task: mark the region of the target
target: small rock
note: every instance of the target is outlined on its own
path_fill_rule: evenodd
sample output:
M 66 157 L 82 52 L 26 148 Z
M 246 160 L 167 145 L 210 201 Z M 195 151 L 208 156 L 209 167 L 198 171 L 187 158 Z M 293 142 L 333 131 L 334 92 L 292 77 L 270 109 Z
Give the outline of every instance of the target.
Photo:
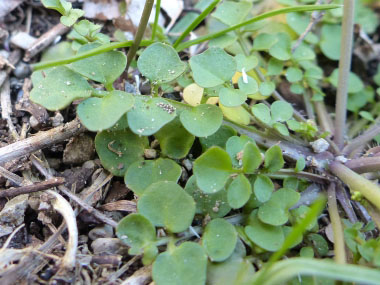
M 64 118 L 60 112 L 55 112 L 57 113 L 53 116 L 55 117 L 50 118 L 51 122 L 53 127 L 57 127 L 63 124 L 64 120 Z
M 128 250 L 127 246 L 119 239 L 117 238 L 99 238 L 92 242 L 91 246 L 94 254 L 107 253 L 108 255 L 113 254 L 118 254 L 123 255 L 127 254 Z
M 157 151 L 154 149 L 146 149 L 145 148 L 144 153 L 145 158 L 150 159 L 156 158 L 157 156 Z
M 63 162 L 66 164 L 81 164 L 89 160 L 91 160 L 95 152 L 95 148 L 93 139 L 89 136 L 84 134 L 79 136 L 75 137 L 67 144 L 63 154 Z
M 107 224 L 99 226 L 98 226 L 91 230 L 90 230 L 88 235 L 90 239 L 95 240 L 101 238 L 112 238 L 113 236 L 113 228 L 109 225 L 105 225 Z
M 23 62 L 19 62 L 21 63 L 17 64 L 15 70 L 14 69 L 13 73 L 17 78 L 22 79 L 27 77 L 31 74 L 31 70 L 29 65 Z
M 325 139 L 321 138 L 317 140 L 310 143 L 312 147 L 314 152 L 316 153 L 320 153 L 325 151 L 328 150 L 329 146 L 330 146 L 328 142 Z
M 24 219 L 25 210 L 28 204 L 28 194 L 23 194 L 25 195 L 20 195 L 12 199 L 6 203 L 3 209 L 0 213 L 0 237 L 2 232 L 3 233 L 9 232 L 9 228 L 13 229 L 23 223 Z

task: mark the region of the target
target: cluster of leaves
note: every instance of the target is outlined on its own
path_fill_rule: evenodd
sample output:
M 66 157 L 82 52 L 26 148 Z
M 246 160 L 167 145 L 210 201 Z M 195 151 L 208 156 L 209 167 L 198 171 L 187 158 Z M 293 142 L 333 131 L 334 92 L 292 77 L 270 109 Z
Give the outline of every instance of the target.
M 252 1 L 225 1 L 216 8 L 207 24 L 210 31 L 228 31 L 211 39 L 207 50 L 190 58 L 187 63 L 181 60 L 177 51 L 181 45 L 170 44 L 176 40 L 159 35 L 160 42 L 155 42 L 140 53 L 136 65 L 140 73 L 151 82 L 152 95 L 114 90 L 113 84 L 125 70 L 128 61 L 124 53 L 109 49 L 90 57 L 84 56 L 109 44 L 109 37 L 99 32 L 102 27 L 85 20 L 75 23 L 82 14 L 64 0 L 42 0 L 45 6 L 56 10 L 62 14 L 61 23 L 74 27 L 68 37 L 72 42 L 63 42 L 46 53 L 41 60 L 50 60 L 58 55 L 81 57 L 80 60 L 34 72 L 32 76 L 33 88 L 30 95 L 31 100 L 52 111 L 64 109 L 76 100 L 81 100 L 77 107 L 77 115 L 87 129 L 96 132 L 95 146 L 103 166 L 114 175 L 123 177 L 126 184 L 138 198 L 137 213 L 126 216 L 118 225 L 117 236 L 130 247 L 129 255 L 143 254 L 143 264 L 153 264 L 153 279 L 158 284 L 214 284 L 242 284 L 252 279 L 255 270 L 251 260 L 267 261 L 271 253 L 297 247 L 292 256 L 310 257 L 327 257 L 329 249 L 327 241 L 318 233 L 317 214 L 311 207 L 298 204 L 301 192 L 308 186 L 308 182 L 294 177 L 282 177 L 281 170 L 299 174 L 306 167 L 304 158 L 299 159 L 293 168 L 284 169 L 285 163 L 281 148 L 277 144 L 264 150 L 250 137 L 238 134 L 236 130 L 224 124 L 225 119 L 243 127 L 254 123 L 258 128 L 253 130 L 266 138 L 283 139 L 290 142 L 306 140 L 312 141 L 320 137 L 317 127 L 311 122 L 295 120 L 292 104 L 282 101 L 267 102 L 275 91 L 277 80 L 284 76 L 295 94 L 313 93 L 313 100 L 321 100 L 325 95 L 321 86 L 327 82 L 336 87 L 337 71 L 326 77 L 316 61 L 317 48 L 328 58 L 336 60 L 336 31 L 340 29 L 338 15 L 331 13 L 322 26 L 320 35 L 310 33 L 293 53 L 292 47 L 309 22 L 309 15 L 301 12 L 287 14 L 285 22 L 251 21 Z M 178 183 L 182 173 L 180 161 L 188 156 L 197 139 L 202 147 L 202 154 L 193 161 L 193 174 L 182 188 Z M 365 93 L 366 103 L 373 97 L 357 75 L 351 73 L 349 91 L 353 99 Z M 173 33 L 180 33 L 198 19 L 196 15 L 190 13 L 173 28 Z M 183 102 L 168 99 L 165 93 L 178 87 L 183 89 Z M 159 159 L 147 159 L 145 153 L 156 141 L 160 145 Z M 195 7 L 203 11 L 220 1 L 202 0 Z M 357 113 L 361 107 L 354 99 L 350 110 Z M 368 261 L 377 259 L 374 255 L 360 253 Z M 374 24 L 360 22 L 370 32 Z M 361 250 L 367 252 L 376 245 L 371 243 Z M 280 1 L 285 5 L 296 5 L 296 1 Z M 246 38 L 251 36 L 255 38 L 252 47 Z M 311 220 L 299 229 L 306 216 Z M 379 86 L 380 69 L 374 79 Z M 158 229 L 165 230 L 165 236 L 158 236 Z M 357 241 L 360 233 L 353 233 L 353 240 Z M 336 278 L 347 278 L 338 274 L 328 276 Z M 362 13 L 372 13 L 363 7 Z M 364 118 L 369 114 L 361 113 Z

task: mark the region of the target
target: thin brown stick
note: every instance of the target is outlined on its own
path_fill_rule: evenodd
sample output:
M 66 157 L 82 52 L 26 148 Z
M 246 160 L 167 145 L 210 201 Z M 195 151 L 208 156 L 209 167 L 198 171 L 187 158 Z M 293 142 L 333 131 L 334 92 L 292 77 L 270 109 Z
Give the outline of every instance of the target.
M 69 27 L 64 26 L 63 24 L 59 23 L 51 29 L 42 35 L 35 42 L 32 46 L 27 49 L 24 57 L 24 61 L 30 61 L 30 59 L 42 51 L 56 39 L 56 37 L 57 37 L 66 33 L 69 31 Z
M 85 131 L 85 129 L 77 118 L 67 124 L 54 128 L 50 130 L 38 133 L 32 137 L 22 140 L 16 142 L 7 146 L 0 148 L 0 164 L 7 162 L 25 155 L 28 155 L 36 151 L 65 140 L 78 134 Z
M 53 187 L 55 187 L 64 184 L 65 180 L 65 179 L 61 177 L 57 177 L 52 179 L 51 179 L 41 182 L 35 183 L 31 185 L 28 185 L 15 188 L 12 188 L 4 190 L 0 190 L 0 198 L 7 197 L 12 197 L 17 196 L 23 194 L 31 193 L 49 189 Z
M 380 171 L 380 159 L 379 155 L 374 157 L 364 157 L 350 160 L 345 163 L 345 166 L 356 172 L 360 174 L 362 173 L 375 172 Z
M 320 102 L 318 101 L 313 103 L 316 111 L 317 117 L 318 122 L 322 130 L 322 131 L 331 133 L 332 135 L 334 132 L 334 125 L 332 120 L 329 114 L 326 109 L 326 107 L 323 101 Z
M 10 95 L 10 84 L 9 80 L 5 80 L 1 88 L 0 93 L 1 106 L 2 112 L 1 111 L 2 118 L 6 120 L 10 132 L 14 140 L 18 140 L 18 134 L 14 125 L 11 119 L 12 107 Z

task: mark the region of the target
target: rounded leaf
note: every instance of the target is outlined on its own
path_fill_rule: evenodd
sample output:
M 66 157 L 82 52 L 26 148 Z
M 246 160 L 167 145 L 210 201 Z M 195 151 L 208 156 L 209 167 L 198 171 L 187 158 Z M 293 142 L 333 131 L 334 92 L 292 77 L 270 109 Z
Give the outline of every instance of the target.
M 144 152 L 145 147 L 148 145 L 148 141 L 146 137 L 140 137 L 127 130 L 122 130 L 118 131 L 103 131 L 97 134 L 95 138 L 95 146 L 103 167 L 116 176 L 123 176 L 129 166 L 134 162 L 143 160 Z
M 201 190 L 207 193 L 215 193 L 219 191 L 223 188 L 229 177 L 232 171 L 232 162 L 230 157 L 227 152 L 222 149 L 218 147 L 211 147 L 197 159 L 194 163 L 194 174 L 197 180 L 197 183 Z
M 155 134 L 155 138 L 159 141 L 161 150 L 161 154 L 169 157 L 175 159 L 180 159 L 185 157 L 189 152 L 194 142 L 195 137 L 186 130 L 181 123 L 178 117 L 172 121 L 164 126 Z
M 270 110 L 265 104 L 261 103 L 257 104 L 255 104 L 251 109 L 254 116 L 260 121 L 265 124 L 270 125 L 271 123 L 271 117 Z
M 203 104 L 191 108 L 191 110 L 187 109 L 181 112 L 180 117 L 181 122 L 188 132 L 198 137 L 206 137 L 211 135 L 215 133 L 219 129 L 222 124 L 223 118 L 223 114 L 217 106 L 208 104 Z
M 264 175 L 258 175 L 253 185 L 254 192 L 257 199 L 258 200 L 263 203 L 269 200 L 274 190 L 274 185 L 270 178 Z
M 218 130 L 217 132 L 210 136 L 201 138 L 199 139 L 201 144 L 204 151 L 213 146 L 218 146 L 222 148 L 225 148 L 226 143 L 228 139 L 232 136 L 234 136 L 237 134 L 236 130 L 231 127 L 226 125 L 222 125 Z
M 231 208 L 227 201 L 227 190 L 223 189 L 216 193 L 212 194 L 206 194 L 201 190 L 199 188 L 196 182 L 196 178 L 193 174 L 188 180 L 185 187 L 185 191 L 192 196 L 196 203 L 196 213 L 201 214 L 205 216 L 208 215 L 212 218 L 216 218 L 223 217 L 230 212 Z
M 236 123 L 244 125 L 248 125 L 250 122 L 250 115 L 247 110 L 245 110 L 242 106 L 232 107 L 227 107 L 222 104 L 219 104 L 219 106 L 222 111 L 224 116 L 228 119 Z
M 282 122 L 286 121 L 292 118 L 293 114 L 293 108 L 290 103 L 288 103 L 284 101 L 275 101 L 271 106 L 271 111 L 272 119 L 273 121 Z
M 161 84 L 166 83 L 172 81 L 181 75 L 186 69 L 186 64 L 180 60 L 178 54 L 173 47 L 166 44 L 160 43 L 154 43 L 145 49 L 140 56 L 137 62 L 137 65 L 140 72 L 151 81 L 152 84 Z
M 73 70 L 90 79 L 107 85 L 112 84 L 124 71 L 126 67 L 127 59 L 124 53 L 117 51 L 110 51 L 93 56 L 74 62 L 70 66 Z M 101 45 L 96 43 L 92 43 L 83 46 L 79 49 L 78 54 L 91 50 L 100 46 Z
M 245 82 L 243 76 L 238 79 L 238 86 L 239 88 L 244 94 L 249 95 L 257 93 L 259 89 L 257 81 L 251 77 L 247 76 L 247 80 Z
M 225 260 L 230 257 L 234 250 L 237 242 L 237 233 L 233 225 L 223 219 L 219 218 L 211 221 L 206 227 L 202 237 L 202 244 L 211 260 L 212 261 L 220 262 Z
M 152 276 L 155 284 L 160 285 L 202 285 L 206 283 L 207 256 L 203 248 L 199 244 L 192 242 L 185 242 L 173 250 L 164 252 L 159 255 L 153 265 L 152 272 Z
M 227 153 L 229 154 L 232 160 L 233 166 L 236 168 L 240 168 L 242 165 L 243 150 L 244 148 L 249 142 L 252 143 L 253 141 L 252 139 L 244 135 L 240 136 L 233 136 L 228 139 L 225 145 Z
M 275 172 L 281 169 L 284 165 L 284 160 L 282 154 L 281 148 L 277 145 L 274 145 L 266 151 L 265 156 L 264 166 L 267 170 L 269 172 Z
M 262 82 L 259 87 L 259 92 L 260 92 L 262 96 L 270 96 L 275 90 L 275 83 L 273 82 L 269 82 L 269 81 L 267 82 Z
M 183 91 L 183 98 L 185 102 L 192 106 L 196 106 L 200 104 L 203 96 L 204 88 L 203 88 L 199 86 L 195 83 L 192 83 L 185 87 Z
M 156 230 L 152 223 L 145 217 L 140 214 L 130 214 L 123 218 L 118 224 L 116 230 L 116 234 L 119 239 L 125 243 L 130 247 L 130 254 L 137 254 L 142 253 L 144 247 L 156 241 Z
M 245 174 L 239 174 L 230 184 L 228 187 L 227 194 L 228 202 L 230 206 L 234 209 L 237 209 L 242 207 L 246 204 L 249 199 L 252 192 L 252 187 L 249 181 L 244 175 Z
M 276 251 L 280 249 L 283 243 L 285 238 L 284 233 L 281 227 L 278 227 L 262 223 L 257 216 L 257 209 L 251 213 L 249 219 L 249 223 L 245 228 L 245 232 L 249 239 L 254 243 L 260 247 L 266 250 L 271 251 Z
M 194 56 L 190 59 L 189 63 L 193 73 L 193 77 L 196 83 L 200 86 L 205 88 L 212 87 L 222 84 L 227 81 L 231 80 L 236 71 L 236 62 L 234 58 L 226 53 L 223 49 L 219 48 L 210 48 L 203 53 Z
M 110 91 L 109 94 L 101 98 L 89 98 L 83 101 L 78 105 L 77 110 L 78 117 L 88 130 L 93 131 L 100 131 L 112 127 L 127 111 L 131 109 L 134 103 L 134 99 L 133 95 L 122 91 Z
M 337 24 L 324 24 L 321 29 L 321 38 L 319 43 L 322 53 L 328 58 L 332 60 L 339 60 L 340 56 L 341 36 L 342 30 L 341 25 Z
M 303 73 L 301 69 L 294 67 L 289 67 L 287 70 L 285 75 L 287 80 L 292 83 L 300 81 L 303 77 Z
M 256 144 L 250 142 L 250 143 L 246 144 L 243 150 L 243 155 L 242 159 L 243 169 L 244 173 L 249 174 L 253 174 L 262 163 L 263 161 L 263 156 L 260 151 Z
M 131 130 L 135 133 L 139 135 L 147 136 L 151 135 L 155 133 L 165 125 L 174 119 L 176 115 L 176 109 L 169 103 L 165 99 L 159 98 L 153 98 L 149 96 L 135 96 L 135 106 L 127 113 L 128 123 Z
M 258 64 L 258 58 L 254 55 L 246 56 L 240 53 L 236 55 L 235 58 L 237 65 L 237 71 L 242 72 L 243 72 L 243 69 L 247 72 L 251 70 L 257 66 Z
M 144 193 L 140 198 L 137 205 L 139 213 L 145 216 L 156 226 L 167 228 L 169 231 L 175 233 L 184 231 L 191 225 L 195 212 L 195 203 L 192 197 L 185 192 L 181 187 L 174 182 L 170 181 L 161 181 L 150 185 L 144 192 Z
M 180 176 L 182 171 L 181 167 L 171 159 L 164 159 L 160 158 L 155 160 L 138 161 L 132 164 L 128 169 L 126 173 L 124 178 L 126 186 L 132 190 L 136 194 L 140 196 L 144 193 L 145 189 L 149 187 L 153 183 L 161 181 L 169 181 L 178 182 Z
M 54 67 L 45 71 L 37 71 L 33 73 L 32 78 L 33 84 L 34 86 L 30 94 L 30 100 L 35 103 L 41 105 L 52 112 L 66 108 L 69 104 L 75 100 L 90 97 L 93 88 L 89 84 L 82 76 L 75 72 L 64 66 L 57 66 L 59 67 Z
M 244 103 L 247 99 L 247 95 L 242 91 L 238 89 L 227 88 L 223 87 L 220 91 L 219 96 L 220 101 L 224 106 L 229 107 L 234 107 L 239 106 Z

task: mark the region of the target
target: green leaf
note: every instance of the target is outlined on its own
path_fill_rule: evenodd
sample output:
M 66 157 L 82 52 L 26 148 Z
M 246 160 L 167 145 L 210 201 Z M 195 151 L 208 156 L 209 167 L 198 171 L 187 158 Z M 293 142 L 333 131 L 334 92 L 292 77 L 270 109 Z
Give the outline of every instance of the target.
M 252 110 L 252 114 L 260 121 L 265 124 L 270 125 L 272 120 L 270 112 L 270 110 L 265 104 L 261 103 L 257 104 L 256 104 L 250 109 Z
M 272 57 L 269 61 L 268 64 L 267 75 L 269 76 L 280 75 L 282 72 L 284 65 L 283 61 L 277 59 Z
M 230 212 L 231 208 L 227 201 L 227 192 L 224 188 L 216 193 L 212 194 L 206 194 L 201 190 L 199 188 L 196 182 L 196 178 L 193 174 L 188 180 L 185 187 L 185 191 L 192 196 L 196 203 L 196 213 L 201 214 L 205 216 L 209 215 L 212 219 L 217 218 L 223 217 Z
M 257 216 L 257 210 L 254 210 L 249 217 L 248 224 L 245 228 L 245 232 L 250 240 L 257 245 L 266 250 L 271 251 L 276 251 L 280 249 L 285 239 L 284 233 L 281 227 L 278 227 L 262 223 Z
M 137 207 L 139 212 L 150 220 L 155 226 L 167 228 L 170 232 L 177 233 L 186 230 L 191 224 L 193 220 L 195 212 L 195 203 L 192 197 L 188 194 L 178 185 L 172 181 L 161 181 L 152 184 L 146 189 L 138 201 Z
M 250 142 L 245 145 L 245 146 L 243 150 L 242 164 L 244 173 L 248 174 L 252 174 L 256 171 L 263 161 L 263 157 L 259 149 L 256 144 Z
M 142 74 L 150 80 L 153 85 L 166 83 L 172 81 L 180 76 L 186 69 L 186 64 L 181 61 L 177 53 L 174 48 L 166 44 L 160 43 L 154 43 L 144 50 L 140 56 L 137 62 L 138 69 Z
M 243 135 L 239 137 L 237 136 L 233 136 L 228 139 L 225 146 L 226 146 L 226 150 L 230 157 L 231 157 L 232 163 L 235 168 L 240 168 L 242 165 L 243 152 L 244 148 L 249 142 L 254 142 L 250 138 L 244 135 Z
M 297 159 L 295 170 L 297 172 L 303 171 L 306 165 L 306 163 L 304 157 L 299 157 L 301 158 Z
M 259 88 L 259 92 L 260 92 L 262 96 L 270 96 L 275 90 L 276 86 L 274 82 L 270 82 L 268 81 L 266 82 L 261 82 Z
M 202 238 L 202 245 L 205 249 L 208 256 L 210 257 L 211 261 L 220 262 L 225 260 L 230 257 L 234 250 L 236 246 L 237 240 L 237 233 L 233 225 L 223 219 L 219 218 L 213 220 L 206 225 Z
M 117 51 L 110 51 L 86 58 L 72 63 L 70 67 L 75 71 L 84 76 L 94 81 L 102 83 L 106 85 L 111 85 L 124 71 L 126 67 L 127 60 L 125 54 L 121 52 Z M 78 54 L 84 53 L 89 51 L 100 46 L 100 43 L 92 43 L 83 46 L 79 49 Z
M 84 15 L 84 11 L 80 9 L 70 9 L 69 13 L 60 17 L 60 20 L 62 24 L 68 27 L 70 27 L 75 24 L 78 19 Z
M 270 47 L 269 52 L 269 54 L 279 60 L 288 60 L 290 59 L 292 55 L 291 50 L 291 40 L 289 36 L 287 34 L 283 33 L 279 33 L 275 36 L 277 36 L 278 40 L 274 45 Z
M 214 87 L 223 83 L 230 80 L 236 71 L 236 62 L 234 58 L 226 53 L 225 51 L 219 48 L 210 48 L 202 53 L 198 55 L 193 56 L 189 61 L 193 74 L 194 79 L 196 83 L 200 86 L 205 88 Z
M 215 133 L 219 129 L 222 124 L 223 119 L 223 115 L 221 111 L 217 106 L 208 104 L 202 104 L 197 106 L 190 109 L 191 110 L 187 109 L 181 112 L 180 117 L 181 122 L 188 132 L 198 137 L 206 137 L 211 135 Z
M 227 197 L 229 205 L 234 209 L 237 209 L 242 207 L 246 204 L 249 199 L 252 192 L 252 188 L 250 183 L 248 179 L 246 178 L 244 174 L 239 174 L 229 185 L 227 191 Z
M 122 91 L 110 91 L 109 94 L 101 98 L 89 98 L 83 101 L 78 105 L 77 112 L 79 118 L 86 128 L 92 131 L 100 131 L 112 127 L 127 111 L 131 109 L 134 103 L 134 99 L 133 95 Z
M 273 128 L 278 131 L 281 135 L 285 136 L 289 136 L 290 135 L 288 130 L 285 124 L 277 122 L 273 124 Z
M 285 224 L 289 218 L 289 214 L 288 209 L 292 206 L 296 204 L 299 199 L 300 194 L 295 191 L 291 189 L 286 188 L 282 188 L 272 194 L 270 200 L 259 207 L 258 216 L 261 221 L 268 224 L 275 226 L 279 226 Z
M 297 83 L 293 83 L 292 85 L 291 83 L 290 90 L 291 92 L 297 94 L 304 94 L 302 93 L 306 90 L 305 89 L 301 84 Z
M 90 97 L 92 90 L 92 88 L 84 78 L 75 72 L 64 66 L 57 66 L 59 67 L 54 67 L 46 71 L 37 71 L 32 74 L 32 81 L 34 86 L 30 94 L 30 99 L 35 103 L 43 106 L 47 109 L 53 111 L 60 110 L 66 108 L 72 101 L 84 98 Z
M 370 121 L 374 121 L 374 119 L 371 113 L 370 113 L 366 111 L 360 111 L 359 114 L 361 117 L 365 119 Z
M 133 255 L 137 255 L 143 253 L 143 248 L 151 244 L 156 241 L 156 230 L 152 223 L 145 217 L 140 214 L 130 214 L 121 220 L 120 221 L 116 229 L 116 234 L 119 239 L 125 243 L 130 247 L 129 254 Z
M 232 107 L 227 107 L 223 106 L 220 102 L 219 107 L 222 111 L 224 116 L 228 119 L 235 123 L 237 123 L 243 125 L 248 125 L 250 122 L 250 115 L 248 111 L 242 106 Z
M 75 51 L 71 48 L 71 43 L 67 41 L 61 41 L 61 42 L 55 45 L 48 47 L 43 53 L 40 61 L 49 61 L 54 60 L 58 58 L 67 58 L 75 55 Z
M 275 101 L 271 106 L 271 112 L 272 120 L 278 122 L 283 122 L 288 120 L 292 118 L 293 114 L 293 108 L 290 103 L 288 103 L 284 101 Z
M 183 242 L 180 246 L 168 251 L 161 253 L 157 258 L 153 265 L 152 272 L 152 276 L 155 284 L 160 285 L 202 285 L 206 283 L 207 256 L 203 248 L 199 244 L 192 242 Z
M 364 89 L 364 85 L 361 79 L 354 73 L 350 72 L 349 74 L 348 83 L 348 93 L 356 93 L 361 91 Z M 335 69 L 328 79 L 331 84 L 335 87 L 339 86 L 338 85 L 338 78 L 339 72 L 338 68 L 336 69 Z
M 229 126 L 223 125 L 218 129 L 218 131 L 212 135 L 207 137 L 203 137 L 199 138 L 203 151 L 204 151 L 213 146 L 218 146 L 222 148 L 225 148 L 226 143 L 229 138 L 233 136 L 236 136 L 237 134 L 236 130 Z
M 292 59 L 299 62 L 308 61 L 314 60 L 316 57 L 316 55 L 313 49 L 312 49 L 307 45 L 303 43 L 301 43 L 298 47 L 293 53 L 292 55 Z
M 284 160 L 282 154 L 281 148 L 277 145 L 274 145 L 266 151 L 265 155 L 264 166 L 268 172 L 275 172 L 281 169 L 284 165 Z
M 197 183 L 201 190 L 207 193 L 215 193 L 219 191 L 223 188 L 229 177 L 232 172 L 232 162 L 229 154 L 222 149 L 218 147 L 211 147 L 197 159 L 194 163 L 194 174 L 197 180 Z
M 294 67 L 289 67 L 287 70 L 285 75 L 287 80 L 292 83 L 300 81 L 303 77 L 303 73 L 301 69 Z
M 332 60 L 339 60 L 340 56 L 341 36 L 342 30 L 341 25 L 337 24 L 324 24 L 321 29 L 321 38 L 319 43 L 322 53 L 328 58 Z
M 244 71 L 247 72 L 251 70 L 257 66 L 258 64 L 258 59 L 255 55 L 245 56 L 244 54 L 240 54 L 240 53 L 236 55 L 235 58 L 237 65 L 237 71 L 242 72 Z
M 278 38 L 274 35 L 272 34 L 262 33 L 260 34 L 254 38 L 253 49 L 254 50 L 262 51 L 266 51 L 268 50 L 274 45 L 278 42 Z
M 172 121 L 164 126 L 155 134 L 155 138 L 159 141 L 161 150 L 161 154 L 169 157 L 173 159 L 180 159 L 185 157 L 189 152 L 194 142 L 195 137 L 186 130 L 181 123 L 178 117 Z
M 114 175 L 119 176 L 123 176 L 129 166 L 136 161 L 143 161 L 144 150 L 148 145 L 148 141 L 146 137 L 140 137 L 134 134 L 129 130 L 121 130 L 119 131 L 103 131 L 97 134 L 95 138 L 95 147 L 103 166 Z
M 229 26 L 232 26 L 240 23 L 243 22 L 249 13 L 252 7 L 252 4 L 244 1 L 242 2 L 225 1 L 219 5 L 216 10 L 211 16 L 217 19 L 221 22 Z
M 274 190 L 274 185 L 270 178 L 264 175 L 258 175 L 253 185 L 253 190 L 258 201 L 262 203 L 267 202 L 270 198 Z
M 258 84 L 256 80 L 251 77 L 247 76 L 247 79 L 245 83 L 243 76 L 238 79 L 238 86 L 241 91 L 246 95 L 251 95 L 257 93 L 259 90 Z
M 327 255 L 329 251 L 329 247 L 327 242 L 321 235 L 313 233 L 312 233 L 307 236 L 307 240 L 312 243 L 313 246 L 320 256 L 325 256 Z
M 165 125 L 170 122 L 175 118 L 176 114 L 176 109 L 169 103 L 165 99 L 161 98 L 153 98 L 149 96 L 135 96 L 135 106 L 127 114 L 128 121 L 130 129 L 135 133 L 139 135 L 147 136 L 151 135 L 155 133 L 159 130 Z
M 229 107 L 234 107 L 239 106 L 244 103 L 247 99 L 247 97 L 246 93 L 238 89 L 227 88 L 223 87 L 220 91 L 219 96 L 220 101 L 224 106 Z
M 64 15 L 70 12 L 72 5 L 71 3 L 64 0 L 41 0 L 42 3 L 45 8 L 49 9 L 53 9 L 57 11 L 61 14 Z
M 169 181 L 178 182 L 181 175 L 182 170 L 180 166 L 172 160 L 159 158 L 160 159 L 154 160 L 138 161 L 132 164 L 128 169 L 126 173 L 124 178 L 126 186 L 132 190 L 136 194 L 140 196 L 144 193 L 145 189 L 149 187 L 153 183 L 161 181 Z

